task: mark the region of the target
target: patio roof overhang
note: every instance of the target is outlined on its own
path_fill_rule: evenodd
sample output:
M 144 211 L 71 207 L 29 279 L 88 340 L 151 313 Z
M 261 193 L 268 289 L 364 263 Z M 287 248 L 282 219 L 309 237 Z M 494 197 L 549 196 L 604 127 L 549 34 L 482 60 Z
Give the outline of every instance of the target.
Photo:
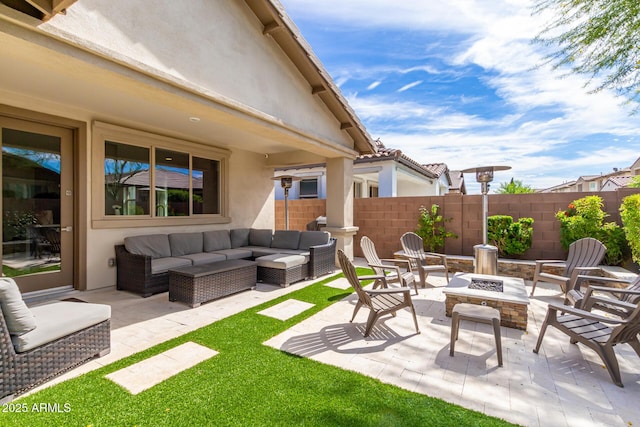
M 220 147 L 235 148 L 266 155 L 268 165 L 272 167 L 321 162 L 328 158 L 343 157 L 355 158 L 360 152 L 373 150 L 373 145 L 363 127 L 345 125 L 351 117 L 346 103 L 337 105 L 337 99 L 326 103 L 353 141 L 353 146 L 349 147 L 309 133 L 268 114 L 172 75 L 163 75 L 140 64 L 132 64 L 130 58 L 120 58 L 116 52 L 101 52 L 94 46 L 83 46 L 71 43 L 62 37 L 57 39 L 37 28 L 42 23 L 0 4 L 0 55 L 3 59 L 3 65 L 0 69 L 0 98 L 16 106 L 25 105 L 25 97 L 47 106 L 47 110 L 59 111 L 60 116 L 77 118 L 90 117 L 94 120 L 100 120 Z

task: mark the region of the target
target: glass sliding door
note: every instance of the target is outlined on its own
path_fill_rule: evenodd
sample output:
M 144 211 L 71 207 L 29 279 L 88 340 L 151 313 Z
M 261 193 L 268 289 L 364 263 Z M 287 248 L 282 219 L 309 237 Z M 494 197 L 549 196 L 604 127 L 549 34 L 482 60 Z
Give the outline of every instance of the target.
M 72 130 L 1 117 L 0 118 L 2 157 L 2 261 L 3 275 L 15 278 L 23 292 L 39 290 L 73 284 L 73 223 Z

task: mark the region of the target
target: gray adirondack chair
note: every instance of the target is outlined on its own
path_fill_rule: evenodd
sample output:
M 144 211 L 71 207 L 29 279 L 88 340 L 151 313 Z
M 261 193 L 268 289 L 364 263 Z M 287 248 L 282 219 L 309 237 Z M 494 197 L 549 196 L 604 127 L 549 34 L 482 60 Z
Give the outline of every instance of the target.
M 418 294 L 417 284 L 409 260 L 391 259 L 383 259 L 379 258 L 373 241 L 366 236 L 363 236 L 360 242 L 361 248 L 369 266 L 371 267 L 376 275 L 382 275 L 386 277 L 386 283 L 399 283 L 401 286 L 414 287 L 416 294 Z M 379 287 L 383 282 L 379 280 L 374 284 L 374 288 Z M 403 265 L 404 271 L 402 269 L 399 265 Z
M 448 283 L 449 279 L 446 255 L 432 252 L 425 252 L 422 238 L 412 232 L 406 232 L 401 237 L 401 242 L 404 253 L 412 262 L 412 266 L 417 269 L 419 274 L 421 287 L 425 287 L 428 274 L 432 272 L 444 272 Z M 426 260 L 436 261 L 436 264 L 430 263 Z
M 633 280 L 628 280 L 586 275 L 578 275 L 576 280 L 575 287 L 567 293 L 565 300 L 565 304 L 570 304 L 577 308 L 582 308 L 589 311 L 593 308 L 623 317 L 628 317 L 633 311 L 638 303 L 640 303 L 640 274 Z M 627 284 L 626 285 L 624 294 L 620 292 L 621 288 L 616 288 L 608 286 L 598 286 L 590 285 L 595 282 Z M 590 284 L 583 293 L 581 289 L 581 284 L 588 280 Z M 584 302 L 589 301 L 588 306 Z
M 587 311 L 564 305 L 549 304 L 545 320 L 541 328 L 534 352 L 538 354 L 547 326 L 552 326 L 569 336 L 571 343 L 581 343 L 595 351 L 604 363 L 613 382 L 619 387 L 623 387 L 618 363 L 614 349 L 614 345 L 628 343 L 640 357 L 640 341 L 638 341 L 638 333 L 640 333 L 640 306 L 636 306 L 626 319 L 606 317 Z M 588 300 L 585 300 L 585 305 L 589 304 Z M 618 292 L 625 293 L 623 289 Z
M 576 241 L 571 244 L 569 250 L 568 255 L 566 260 L 536 260 L 531 296 L 533 296 L 538 281 L 542 281 L 559 284 L 564 294 L 575 287 L 576 276 L 588 274 L 593 271 L 599 271 L 598 266 L 604 257 L 606 252 L 606 246 L 596 239 L 592 238 L 584 238 Z M 559 275 L 541 271 L 545 265 L 553 265 L 563 267 L 563 273 Z
M 370 312 L 365 329 L 364 336 L 369 336 L 372 328 L 378 319 L 382 316 L 388 314 L 395 316 L 396 311 L 405 308 L 409 308 L 412 312 L 416 333 L 420 333 L 417 321 L 415 310 L 411 299 L 410 288 L 406 287 L 394 288 L 370 289 L 364 289 L 361 284 L 361 281 L 368 280 L 378 280 L 386 281 L 385 276 L 358 276 L 355 268 L 353 264 L 342 250 L 338 250 L 338 259 L 343 272 L 348 281 L 355 291 L 358 297 L 351 321 L 353 321 L 357 313 L 362 306 L 369 308 Z

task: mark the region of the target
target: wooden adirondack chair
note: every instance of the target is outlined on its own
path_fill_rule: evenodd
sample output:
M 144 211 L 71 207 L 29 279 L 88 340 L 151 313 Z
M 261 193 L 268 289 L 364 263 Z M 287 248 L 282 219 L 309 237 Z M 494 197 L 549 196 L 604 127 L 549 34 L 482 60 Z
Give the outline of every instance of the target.
M 598 266 L 604 257 L 606 252 L 606 246 L 596 239 L 592 238 L 584 238 L 573 242 L 570 246 L 566 261 L 560 260 L 536 260 L 536 263 L 531 294 L 533 296 L 538 280 L 554 283 L 560 285 L 562 292 L 566 294 L 569 290 L 573 289 L 577 275 L 584 275 L 590 272 L 599 270 Z M 553 265 L 565 267 L 561 276 L 541 271 L 544 265 Z
M 565 304 L 570 304 L 577 308 L 581 308 L 589 312 L 593 308 L 623 317 L 627 317 L 634 310 L 636 305 L 640 302 L 640 274 L 633 281 L 604 277 L 584 275 L 578 275 L 576 280 L 575 287 L 567 293 L 565 300 Z M 605 286 L 595 286 L 589 285 L 584 293 L 581 289 L 581 283 L 587 280 L 591 283 L 595 282 L 610 283 L 623 283 L 628 285 L 624 289 L 625 293 L 620 293 L 621 288 L 616 288 Z M 584 304 L 585 300 L 589 302 L 588 306 Z
M 395 316 L 395 312 L 404 308 L 410 308 L 416 329 L 416 333 L 420 333 L 414 307 L 412 303 L 409 287 L 395 288 L 371 289 L 363 289 L 361 285 L 361 281 L 368 280 L 379 280 L 386 281 L 385 276 L 357 276 L 356 270 L 353 264 L 342 250 L 338 250 L 338 257 L 340 265 L 345 276 L 357 294 L 358 298 L 351 321 L 353 321 L 357 313 L 362 306 L 366 306 L 370 311 L 365 330 L 364 336 L 367 337 L 376 321 L 382 316 L 388 314 Z
M 445 273 L 447 282 L 449 281 L 448 268 L 446 255 L 432 252 L 425 252 L 422 238 L 412 232 L 407 232 L 401 236 L 401 243 L 405 254 L 412 262 L 412 266 L 416 268 L 419 274 L 421 287 L 426 287 L 426 278 L 430 272 L 440 271 Z M 439 264 L 428 264 L 426 259 L 436 260 Z
M 547 326 L 553 326 L 570 337 L 570 343 L 581 343 L 595 351 L 604 363 L 614 383 L 623 388 L 618 362 L 614 350 L 614 345 L 628 343 L 640 357 L 640 343 L 637 338 L 640 331 L 640 306 L 636 306 L 627 318 L 614 318 L 606 317 L 587 311 L 564 305 L 549 304 L 546 317 L 540 331 L 534 353 L 539 351 Z M 585 300 L 584 304 L 589 305 L 589 301 Z M 625 289 L 618 292 L 624 293 Z
M 409 260 L 391 259 L 380 259 L 375 248 L 373 241 L 366 236 L 362 236 L 360 243 L 361 247 L 368 265 L 372 268 L 376 275 L 386 276 L 386 283 L 400 283 L 401 286 L 414 287 L 416 294 L 418 294 L 418 290 L 414 275 Z M 381 281 L 376 281 L 374 288 L 381 286 L 384 283 Z M 398 264 L 405 264 L 403 272 Z M 394 273 L 390 276 L 388 273 Z

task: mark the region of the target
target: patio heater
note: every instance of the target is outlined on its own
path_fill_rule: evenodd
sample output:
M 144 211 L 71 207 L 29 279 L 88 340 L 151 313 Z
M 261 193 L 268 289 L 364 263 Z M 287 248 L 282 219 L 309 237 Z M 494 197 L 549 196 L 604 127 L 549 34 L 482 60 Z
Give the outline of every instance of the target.
M 281 186 L 284 190 L 285 210 L 285 230 L 289 230 L 289 218 L 288 203 L 288 199 L 289 189 L 291 188 L 294 181 L 299 181 L 300 178 L 289 175 L 284 175 L 280 176 L 274 177 L 271 180 L 280 181 Z
M 475 173 L 477 182 L 481 183 L 483 220 L 482 223 L 483 228 L 482 230 L 483 244 L 474 246 L 474 273 L 478 274 L 497 275 L 498 249 L 494 246 L 488 244 L 487 228 L 488 206 L 488 198 L 489 184 L 493 179 L 495 171 L 510 170 L 511 166 L 485 166 L 462 170 L 462 173 Z

